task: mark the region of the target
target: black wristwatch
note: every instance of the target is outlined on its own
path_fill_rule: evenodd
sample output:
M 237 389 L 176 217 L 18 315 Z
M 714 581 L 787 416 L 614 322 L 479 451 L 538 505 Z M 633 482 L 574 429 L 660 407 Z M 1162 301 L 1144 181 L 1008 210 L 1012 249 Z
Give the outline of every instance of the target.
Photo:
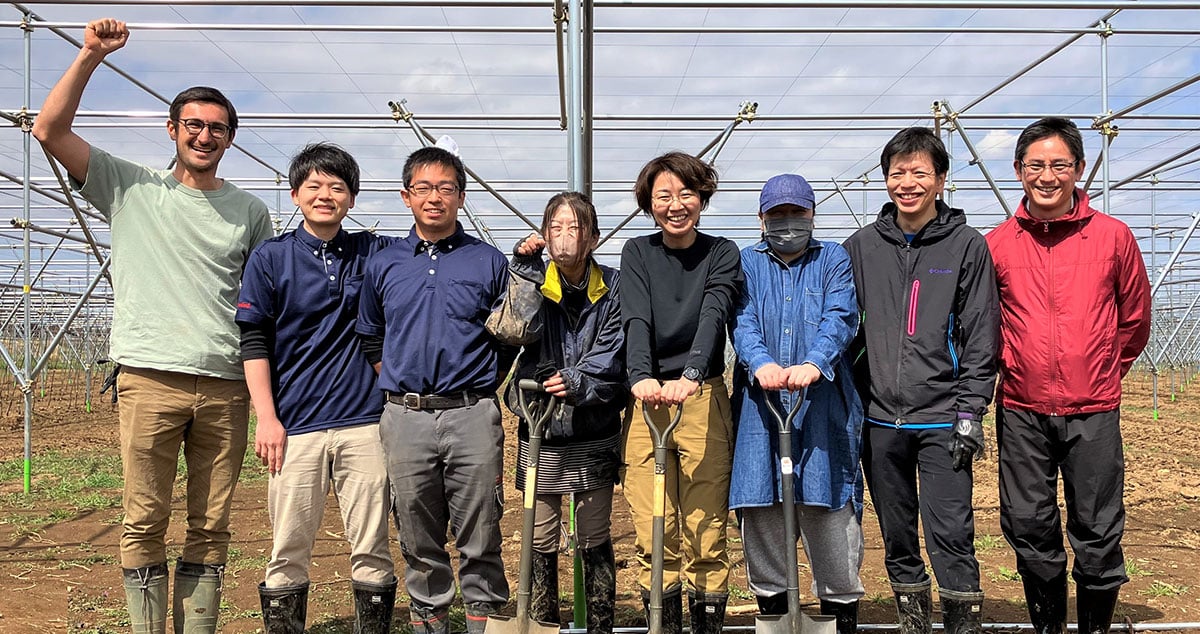
M 682 373 L 682 378 L 698 383 L 703 379 L 703 375 L 702 371 L 694 367 L 689 366 L 684 369 Z

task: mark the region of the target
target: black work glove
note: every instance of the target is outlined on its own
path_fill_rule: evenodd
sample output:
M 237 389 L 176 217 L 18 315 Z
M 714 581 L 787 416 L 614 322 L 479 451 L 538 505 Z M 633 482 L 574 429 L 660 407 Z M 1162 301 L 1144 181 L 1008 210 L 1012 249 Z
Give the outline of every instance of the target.
M 954 471 L 960 471 L 969 467 L 972 460 L 978 460 L 983 458 L 985 451 L 985 441 L 981 418 L 973 414 L 967 413 L 959 413 L 953 431 L 949 447 Z

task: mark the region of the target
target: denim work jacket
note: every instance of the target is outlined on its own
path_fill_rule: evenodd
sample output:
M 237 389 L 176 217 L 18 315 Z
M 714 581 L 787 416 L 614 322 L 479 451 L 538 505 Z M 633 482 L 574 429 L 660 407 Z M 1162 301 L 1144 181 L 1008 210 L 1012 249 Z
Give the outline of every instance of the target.
M 820 369 L 822 377 L 807 390 L 808 410 L 794 421 L 792 434 L 796 503 L 836 510 L 853 500 L 857 512 L 862 512 L 863 480 L 859 463 L 864 412 L 844 353 L 857 332 L 859 316 L 850 260 L 841 245 L 811 240 L 805 254 L 786 266 L 775 257 L 764 241 L 740 251 L 746 287 L 738 306 L 732 340 L 738 358 L 734 378 L 733 416 L 737 428 L 730 495 L 730 508 L 770 506 L 781 499 L 777 423 L 763 402 L 764 393 L 753 379 L 756 370 L 772 362 L 784 367 L 810 362 Z M 785 417 L 793 402 L 794 395 L 786 392 L 769 394 Z

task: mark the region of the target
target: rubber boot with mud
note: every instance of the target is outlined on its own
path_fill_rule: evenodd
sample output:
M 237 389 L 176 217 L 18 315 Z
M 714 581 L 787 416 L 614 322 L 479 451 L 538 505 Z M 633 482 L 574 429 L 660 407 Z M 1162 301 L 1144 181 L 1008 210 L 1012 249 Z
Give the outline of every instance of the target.
M 589 634 L 611 634 L 614 626 L 615 592 L 615 558 L 611 540 L 600 545 L 580 550 L 583 565 L 587 615 L 587 630 Z
M 529 609 L 529 617 L 535 621 L 546 623 L 558 624 L 560 617 L 559 613 L 558 558 L 557 551 L 552 553 L 544 553 L 534 550 L 532 554 L 531 569 L 531 584 Z
M 983 630 L 981 621 L 984 592 L 963 592 L 940 589 L 939 595 L 942 606 L 942 617 L 945 634 L 982 634 Z
M 485 602 L 470 603 L 465 605 L 466 631 L 470 634 L 484 634 L 489 616 L 497 613 L 504 607 L 503 603 L 496 604 Z
M 175 634 L 216 634 L 222 591 L 224 564 L 203 564 L 187 562 L 179 560 L 175 572 L 175 587 L 173 601 L 173 622 Z
M 303 634 L 306 621 L 307 601 L 310 584 L 306 582 L 298 585 L 273 588 L 266 587 L 265 582 L 260 582 L 258 589 L 264 625 L 264 634 Z
M 137 634 L 165 634 L 167 605 L 169 589 L 168 569 L 165 563 L 133 569 L 123 569 L 123 581 L 132 633 Z
M 824 600 L 820 600 L 820 610 L 821 614 L 835 617 L 837 634 L 853 634 L 857 631 L 858 615 L 859 608 L 858 601 L 854 601 L 849 603 L 843 603 Z
M 391 631 L 391 627 L 397 588 L 397 579 L 393 576 L 389 584 L 375 584 L 363 582 L 352 581 L 352 587 L 354 598 L 356 619 L 354 629 L 354 634 L 387 634 Z
M 922 583 L 913 584 L 893 583 L 891 585 L 895 596 L 900 634 L 931 634 L 932 630 L 931 611 L 931 582 L 927 580 Z
M 1027 576 L 1022 577 L 1029 615 L 1035 634 L 1067 634 L 1067 577 L 1065 572 L 1056 578 L 1048 582 L 1039 581 Z
M 410 623 L 413 634 L 450 634 L 450 620 L 448 611 L 443 610 L 439 611 L 429 608 L 425 608 L 410 603 Z
M 723 593 L 701 593 L 689 592 L 689 609 L 692 634 L 721 634 L 724 624 L 728 595 Z

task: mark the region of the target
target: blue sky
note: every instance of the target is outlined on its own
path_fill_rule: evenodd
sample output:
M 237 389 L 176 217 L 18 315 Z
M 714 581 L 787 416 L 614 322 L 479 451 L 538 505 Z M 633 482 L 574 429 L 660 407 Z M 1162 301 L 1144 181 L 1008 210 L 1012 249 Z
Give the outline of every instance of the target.
M 929 124 L 933 100 L 963 107 L 1071 36 L 1066 34 L 904 33 L 613 33 L 613 27 L 905 27 L 1086 27 L 1107 13 L 1103 10 L 717 8 L 647 8 L 602 5 L 595 13 L 595 197 L 605 231 L 634 210 L 631 185 L 642 163 L 667 150 L 697 151 L 717 136 L 745 101 L 755 101 L 762 119 L 739 126 L 716 159 L 723 186 L 702 219 L 702 228 L 749 244 L 757 236 L 757 186 L 777 172 L 799 172 L 813 183 L 820 199 L 833 192 L 832 179 L 856 182 L 818 207 L 817 237 L 841 240 L 887 201 L 877 164 L 880 147 L 900 127 Z M 296 7 L 64 5 L 33 3 L 28 6 L 48 22 L 73 24 L 109 14 L 136 24 L 129 45 L 109 60 L 168 98 L 191 84 L 211 84 L 228 92 L 244 119 L 237 140 L 250 154 L 284 172 L 290 155 L 306 142 L 337 141 L 359 158 L 367 181 L 352 217 L 358 224 L 405 232 L 411 223 L 397 193 L 402 159 L 420 144 L 410 129 L 389 119 L 388 101 L 403 99 L 428 130 L 454 136 L 467 163 L 528 215 L 538 216 L 551 193 L 567 185 L 567 135 L 558 129 L 558 86 L 550 7 Z M 1079 115 L 1090 162 L 1098 156 L 1099 135 L 1087 127 L 1101 111 L 1101 37 L 1089 34 L 972 109 L 964 121 L 971 139 L 1013 207 L 1021 195 L 1010 164 L 1017 132 L 1037 115 Z M 1134 29 L 1200 30 L 1200 4 L 1181 2 L 1192 10 L 1124 10 L 1111 20 L 1115 33 L 1108 40 L 1108 102 L 1112 111 L 1200 73 L 1200 36 L 1122 33 Z M 171 153 L 161 102 L 104 68 L 86 92 L 81 111 L 144 111 L 145 118 L 80 117 L 80 132 L 96 145 L 151 165 L 166 165 Z M 1115 182 L 1200 143 L 1200 86 L 1198 81 L 1135 112 L 1166 118 L 1121 120 L 1110 172 Z M 1148 256 L 1153 245 L 1160 265 L 1177 240 L 1149 239 L 1152 205 L 1160 228 L 1185 227 L 1200 207 L 1200 161 L 1162 172 L 1156 194 L 1146 181 L 1112 194 L 1109 209 L 1132 226 Z M 430 32 L 301 32 L 136 29 L 138 23 L 472 26 L 541 27 L 537 33 Z M 951 203 L 966 210 L 971 223 L 985 231 L 1004 217 L 960 139 L 947 137 L 953 155 Z M 22 31 L 12 26 L 22 15 L 9 5 L 0 14 L 0 59 L 0 110 L 15 112 L 23 106 Z M 246 155 L 230 151 L 220 173 L 263 196 L 284 227 L 294 221 L 290 199 L 273 182 L 274 173 Z M 33 32 L 32 105 L 36 109 L 77 49 L 44 28 Z M 506 251 L 525 230 L 502 205 L 472 183 L 467 199 Z M 22 135 L 15 127 L 0 130 L 0 171 L 21 174 Z M 70 212 L 35 195 L 32 215 L 36 224 L 67 229 Z M 3 224 L 0 277 L 9 278 L 14 260 L 10 247 L 21 235 Z M 0 180 L 0 206 L 7 217 L 21 216 L 17 186 Z M 639 217 L 601 251 L 610 261 L 622 238 L 651 231 L 650 221 Z M 81 256 L 67 256 L 50 266 L 51 273 L 77 277 Z M 34 179 L 53 178 L 35 145 Z M 306 112 L 314 116 L 288 122 L 256 115 Z M 882 120 L 846 118 L 863 114 L 904 116 Z M 1195 255 L 1187 255 L 1182 269 L 1195 268 Z M 794 116 L 835 115 L 816 122 Z

